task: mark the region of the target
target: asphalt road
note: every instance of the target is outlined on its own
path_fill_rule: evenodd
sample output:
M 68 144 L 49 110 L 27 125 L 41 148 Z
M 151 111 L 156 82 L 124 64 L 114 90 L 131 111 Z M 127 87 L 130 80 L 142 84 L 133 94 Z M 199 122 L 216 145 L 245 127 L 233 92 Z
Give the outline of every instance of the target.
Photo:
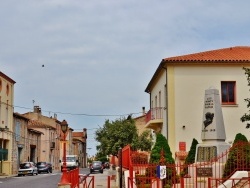
M 31 175 L 18 177 L 18 176 L 4 178 L 0 178 L 0 188 L 44 188 L 57 188 L 61 178 L 61 172 L 59 171 L 53 171 L 53 173 L 48 173 L 50 174 L 44 173 L 32 176 Z M 87 174 L 89 173 L 89 169 L 85 168 L 87 169 L 80 169 L 80 174 Z

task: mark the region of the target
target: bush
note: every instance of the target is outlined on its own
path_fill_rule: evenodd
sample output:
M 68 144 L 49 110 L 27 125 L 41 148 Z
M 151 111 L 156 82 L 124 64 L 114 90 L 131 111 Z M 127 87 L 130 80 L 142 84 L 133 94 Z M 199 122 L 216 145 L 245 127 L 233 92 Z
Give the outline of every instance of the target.
M 240 133 L 238 133 L 235 138 L 233 145 L 230 150 L 229 152 L 227 161 L 225 165 L 223 176 L 223 178 L 227 178 L 233 174 L 236 169 L 239 170 L 249 170 L 250 168 L 250 145 L 248 142 L 246 137 Z

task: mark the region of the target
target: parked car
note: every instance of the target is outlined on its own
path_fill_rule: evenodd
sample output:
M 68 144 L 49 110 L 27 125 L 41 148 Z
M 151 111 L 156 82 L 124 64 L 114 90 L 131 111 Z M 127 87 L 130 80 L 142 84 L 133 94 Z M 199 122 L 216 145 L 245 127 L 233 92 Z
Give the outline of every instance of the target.
M 38 162 L 37 165 L 38 173 L 40 174 L 42 172 L 52 173 L 52 164 L 47 162 Z
M 18 176 L 22 176 L 30 174 L 30 175 L 34 175 L 34 174 L 38 175 L 38 171 L 36 165 L 32 162 L 23 162 L 25 163 L 21 163 L 18 171 Z
M 96 172 L 103 173 L 103 166 L 101 161 L 93 161 L 90 165 L 90 173 Z

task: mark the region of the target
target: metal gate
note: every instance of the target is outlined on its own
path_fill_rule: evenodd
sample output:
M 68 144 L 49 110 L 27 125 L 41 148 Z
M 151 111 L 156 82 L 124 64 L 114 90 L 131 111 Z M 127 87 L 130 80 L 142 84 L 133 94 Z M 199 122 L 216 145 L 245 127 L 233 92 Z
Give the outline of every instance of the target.
M 126 146 L 123 150 L 123 157 L 122 155 L 124 165 L 123 168 L 129 170 L 128 187 L 133 188 L 133 187 L 142 188 L 150 187 L 151 188 L 209 188 L 250 187 L 249 179 L 250 163 L 250 142 L 236 142 L 231 148 L 227 150 L 219 156 L 210 160 L 206 162 L 199 162 L 191 164 L 182 164 L 184 163 L 170 164 L 166 163 L 162 164 L 154 164 L 148 163 L 148 159 L 149 155 L 136 151 L 131 151 L 129 146 Z M 156 174 L 156 170 L 158 165 L 162 165 L 166 167 L 166 178 L 162 179 L 158 178 Z

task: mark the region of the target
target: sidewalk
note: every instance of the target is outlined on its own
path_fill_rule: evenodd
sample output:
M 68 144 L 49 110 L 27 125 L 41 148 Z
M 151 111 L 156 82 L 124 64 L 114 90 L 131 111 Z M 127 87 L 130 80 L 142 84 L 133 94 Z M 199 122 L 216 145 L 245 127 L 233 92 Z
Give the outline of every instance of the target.
M 94 184 L 95 187 L 106 188 L 118 188 L 118 185 L 117 187 L 115 178 L 116 172 L 116 170 L 114 170 L 108 169 L 103 172 L 103 175 L 99 174 L 97 174 L 99 175 L 94 177 Z M 92 187 L 93 180 L 91 176 L 93 176 L 93 174 L 85 174 L 83 177 L 87 178 L 79 185 L 79 188 L 83 188 L 85 184 L 85 186 L 90 184 L 90 187 Z M 91 181 L 92 183 L 90 183 Z M 108 185 L 109 183 L 109 187 Z

